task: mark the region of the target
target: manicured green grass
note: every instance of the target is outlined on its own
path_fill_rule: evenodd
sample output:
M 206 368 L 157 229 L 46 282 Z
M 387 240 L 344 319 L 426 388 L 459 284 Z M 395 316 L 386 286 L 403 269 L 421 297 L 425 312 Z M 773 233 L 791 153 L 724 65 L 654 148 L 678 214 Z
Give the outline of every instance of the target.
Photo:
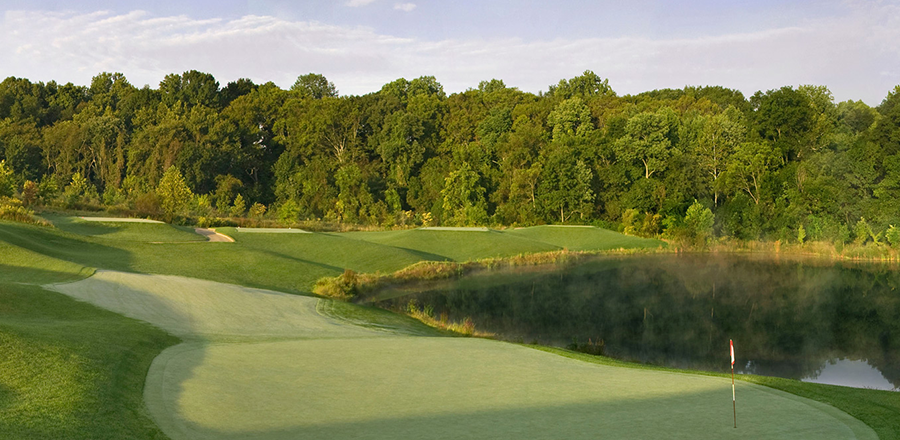
M 0 243 L 6 242 L 39 254 L 89 267 L 131 272 L 179 275 L 294 293 L 308 293 L 318 278 L 338 275 L 345 269 L 361 272 L 393 272 L 419 261 L 465 261 L 563 249 L 600 249 L 642 246 L 654 248 L 661 242 L 631 237 L 594 228 L 558 228 L 546 227 L 530 230 L 474 232 L 414 230 L 347 233 L 280 234 L 240 233 L 234 228 L 221 228 L 217 230 L 236 239 L 236 243 L 183 242 L 181 234 L 199 236 L 167 225 L 134 223 L 113 224 L 118 232 L 98 233 L 109 224 L 82 222 L 69 217 L 49 216 L 61 228 L 56 230 L 0 221 Z M 585 243 L 579 247 L 575 245 L 580 240 Z M 166 243 L 151 243 L 156 241 L 171 241 Z
M 541 226 L 516 229 L 504 231 L 506 234 L 523 237 L 534 240 L 539 241 L 572 251 L 586 251 L 620 249 L 632 249 L 666 247 L 666 243 L 659 240 L 629 236 L 605 229 L 590 227 Z
M 804 382 L 783 378 L 752 375 L 739 375 L 738 380 L 765 386 L 824 403 L 844 412 L 861 421 L 874 430 L 880 439 L 900 439 L 900 393 L 889 391 L 873 390 Z M 658 371 L 679 372 L 679 370 L 649 365 L 632 363 L 601 356 L 594 356 L 553 347 L 537 346 L 529 346 L 535 349 L 586 362 L 607 366 L 637 369 L 648 371 Z M 718 373 L 694 371 L 693 374 L 727 378 L 728 375 Z M 745 407 L 741 402 L 741 408 Z
M 148 404 L 165 432 L 175 439 L 281 439 L 292 438 L 317 439 L 353 438 L 386 439 L 490 438 L 497 439 L 563 438 L 570 439 L 637 439 L 658 438 L 717 439 L 732 437 L 778 439 L 876 438 L 873 432 L 859 421 L 824 405 L 754 384 L 739 383 L 742 412 L 738 431 L 732 427 L 729 379 L 594 365 L 495 341 L 465 338 L 386 337 L 370 339 L 321 339 L 263 342 L 252 344 L 192 344 L 167 350 L 155 364 L 148 381 Z
M 83 220 L 77 217 L 48 214 L 43 217 L 51 221 L 56 227 L 64 231 L 79 235 L 105 240 L 141 242 L 147 243 L 152 242 L 175 242 L 206 241 L 206 238 L 194 232 L 193 228 L 160 223 L 99 222 Z
M 147 415 L 141 396 L 146 373 L 152 360 L 163 348 L 177 342 L 174 338 L 150 326 L 34 286 L 0 282 L 0 408 L 0 439 L 161 439 L 166 438 Z
M 9 282 L 41 284 L 77 280 L 88 276 L 94 271 L 79 264 L 52 257 L 1 241 L 0 242 L 0 282 Z
M 403 230 L 401 231 L 367 232 L 346 233 L 350 237 L 400 248 L 413 250 L 431 258 L 426 259 L 439 260 L 465 261 L 485 258 L 513 256 L 524 253 L 545 252 L 559 250 L 557 246 L 497 231 L 453 231 L 431 230 Z

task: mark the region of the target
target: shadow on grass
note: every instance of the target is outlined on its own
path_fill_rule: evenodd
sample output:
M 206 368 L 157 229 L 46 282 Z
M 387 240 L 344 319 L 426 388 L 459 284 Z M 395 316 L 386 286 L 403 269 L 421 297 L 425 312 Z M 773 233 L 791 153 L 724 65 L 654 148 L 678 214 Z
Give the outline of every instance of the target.
M 123 249 L 103 245 L 79 239 L 69 234 L 22 224 L 3 222 L 0 225 L 0 239 L 16 246 L 47 256 L 92 267 L 125 271 L 133 271 L 131 266 L 133 260 L 129 252 Z
M 345 416 L 336 417 L 345 421 L 324 421 L 299 417 L 296 424 L 267 430 L 220 430 L 185 421 L 174 439 L 285 439 L 292 438 L 315 439 L 458 439 L 463 438 L 498 439 L 649 439 L 653 438 L 680 439 L 762 438 L 771 439 L 818 439 L 876 438 L 872 431 L 852 421 L 852 428 L 834 418 L 833 414 L 811 411 L 804 417 L 792 418 L 779 412 L 780 406 L 766 407 L 765 402 L 753 406 L 740 408 L 737 431 L 733 426 L 733 416 L 728 393 L 708 391 L 667 397 L 603 400 L 553 405 L 540 404 L 540 397 L 520 408 L 498 408 L 475 410 L 451 406 L 437 413 L 400 417 L 380 417 L 370 420 L 371 415 L 364 414 L 354 422 L 354 411 L 361 408 L 347 407 Z M 389 407 L 419 408 L 421 400 L 430 402 L 441 397 L 431 395 L 424 387 L 413 400 L 396 402 L 391 395 L 380 396 Z M 472 407 L 485 407 L 473 400 Z
M 17 283 L 38 284 L 56 283 L 74 281 L 88 277 L 93 273 L 93 269 L 84 268 L 79 272 L 75 273 L 49 270 L 29 267 L 16 266 L 12 266 L 0 264 L 0 283 L 9 282 Z
M 16 399 L 16 393 L 10 388 L 1 383 L 0 384 L 0 412 L 11 406 L 15 403 Z
M 74 234 L 88 236 L 101 236 L 117 232 L 121 228 L 98 222 L 90 222 L 79 220 L 74 217 L 59 215 L 48 215 L 43 216 L 49 220 L 58 228 L 63 231 Z
M 415 257 L 423 261 L 453 261 L 451 258 L 438 254 L 397 245 L 390 243 L 384 243 L 377 241 L 369 241 L 356 238 L 352 236 L 342 235 L 339 233 L 322 233 L 322 235 L 326 235 L 337 238 L 354 240 L 366 243 L 375 244 L 404 251 Z M 407 233 L 412 231 L 403 231 Z
M 142 397 L 145 374 L 153 358 L 168 345 L 176 344 L 178 340 L 148 325 L 41 288 L 37 286 L 0 283 L 0 350 L 3 354 L 0 364 L 8 368 L 0 368 L 0 439 L 73 439 L 110 440 L 127 438 L 142 439 L 165 439 L 164 435 L 146 414 Z

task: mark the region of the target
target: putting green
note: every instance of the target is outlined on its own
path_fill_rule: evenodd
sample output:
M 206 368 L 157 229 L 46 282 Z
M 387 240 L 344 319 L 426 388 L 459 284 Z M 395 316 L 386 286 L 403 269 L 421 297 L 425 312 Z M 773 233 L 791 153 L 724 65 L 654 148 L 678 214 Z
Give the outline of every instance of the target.
M 732 428 L 730 381 L 723 378 L 590 364 L 511 344 L 481 339 L 408 336 L 401 325 L 389 332 L 353 325 L 324 314 L 326 301 L 179 277 L 100 272 L 85 281 L 52 285 L 53 289 L 153 324 L 184 337 L 188 342 L 167 349 L 154 360 L 147 377 L 145 396 L 147 408 L 162 430 L 173 439 L 310 439 L 355 438 L 378 439 L 415 438 L 667 438 L 718 439 L 726 437 L 789 439 L 875 439 L 875 433 L 862 423 L 829 406 L 764 387 L 738 382 L 738 429 Z

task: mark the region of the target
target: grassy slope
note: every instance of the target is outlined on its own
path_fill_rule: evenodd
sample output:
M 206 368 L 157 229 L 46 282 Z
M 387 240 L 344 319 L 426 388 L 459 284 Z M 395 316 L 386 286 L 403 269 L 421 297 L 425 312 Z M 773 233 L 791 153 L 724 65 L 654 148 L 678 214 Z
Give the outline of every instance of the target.
M 536 228 L 513 231 L 470 232 L 413 230 L 355 233 L 274 234 L 254 233 L 242 234 L 232 227 L 218 230 L 235 238 L 237 243 L 182 242 L 192 234 L 168 225 L 132 223 L 112 224 L 92 224 L 63 217 L 52 217 L 62 228 L 56 230 L 0 221 L 0 244 L 4 241 L 43 255 L 89 267 L 122 271 L 178 275 L 295 293 L 308 293 L 315 281 L 324 276 L 335 276 L 347 268 L 359 272 L 392 272 L 422 260 L 451 260 L 460 261 L 556 250 L 567 247 L 571 250 L 598 249 L 625 247 L 658 247 L 662 242 L 631 237 L 594 228 Z M 114 225 L 116 231 L 100 234 L 108 225 Z
M 550 244 L 573 251 L 609 250 L 622 248 L 629 249 L 665 247 L 665 243 L 658 240 L 633 237 L 607 230 L 598 228 L 564 227 L 554 226 L 538 226 L 526 228 L 516 229 L 504 231 L 507 235 L 518 236 Z
M 148 325 L 25 283 L 52 283 L 79 280 L 91 274 L 93 270 L 73 263 L 49 257 L 0 241 L 0 380 L 0 438 L 19 439 L 144 439 L 165 438 L 146 413 L 141 395 L 147 370 L 152 360 L 163 348 L 177 342 L 175 338 Z
M 56 215 L 44 215 L 44 217 L 54 223 L 56 227 L 63 231 L 78 235 L 96 238 L 102 240 L 141 242 L 197 242 L 206 241 L 205 237 L 195 233 L 191 228 L 166 224 L 148 223 L 108 222 L 85 221 L 75 217 Z

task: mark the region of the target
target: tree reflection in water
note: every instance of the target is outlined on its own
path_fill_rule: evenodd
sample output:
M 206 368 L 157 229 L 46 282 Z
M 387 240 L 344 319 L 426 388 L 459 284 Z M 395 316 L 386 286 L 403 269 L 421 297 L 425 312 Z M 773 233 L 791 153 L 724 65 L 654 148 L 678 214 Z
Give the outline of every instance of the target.
M 365 300 L 388 308 L 403 309 L 411 299 L 434 310 L 436 316 L 446 312 L 453 321 L 471 317 L 478 329 L 493 332 L 508 340 L 577 347 L 628 360 L 675 367 L 725 372 L 729 367 L 728 339 L 734 339 L 741 372 L 801 379 L 819 377 L 828 362 L 836 359 L 865 360 L 876 369 L 895 387 L 900 387 L 900 270 L 895 266 L 872 264 L 849 264 L 803 259 L 720 254 L 599 257 L 563 266 L 536 266 L 487 270 L 450 281 L 415 283 L 372 294 Z

